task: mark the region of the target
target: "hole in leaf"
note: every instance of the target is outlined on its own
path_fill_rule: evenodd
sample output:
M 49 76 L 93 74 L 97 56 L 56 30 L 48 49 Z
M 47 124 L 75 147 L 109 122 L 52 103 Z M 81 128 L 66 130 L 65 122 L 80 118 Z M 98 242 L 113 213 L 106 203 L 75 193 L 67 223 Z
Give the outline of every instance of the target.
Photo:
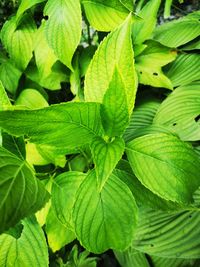
M 44 20 L 48 20 L 49 18 L 50 17 L 46 15 L 42 18 L 44 18 Z
M 173 126 L 176 126 L 177 124 L 178 123 L 173 123 Z
M 192 215 L 189 215 L 189 218 L 192 218 Z
M 142 74 L 142 71 L 140 71 L 140 74 Z
M 151 247 L 154 247 L 153 243 L 152 245 L 151 243 Z
M 158 76 L 158 73 L 156 72 L 153 73 L 154 76 Z
M 200 119 L 200 113 L 199 115 L 195 117 L 195 122 L 198 122 Z

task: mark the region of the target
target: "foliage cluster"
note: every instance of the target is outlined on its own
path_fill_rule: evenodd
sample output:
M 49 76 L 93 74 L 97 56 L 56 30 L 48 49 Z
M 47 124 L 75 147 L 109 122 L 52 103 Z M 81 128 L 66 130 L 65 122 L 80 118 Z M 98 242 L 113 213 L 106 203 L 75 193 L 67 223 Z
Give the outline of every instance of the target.
M 4 23 L 0 35 L 2 46 L 0 53 L 0 225 L 0 267 L 63 266 L 94 267 L 98 264 L 102 266 L 98 255 L 112 249 L 122 267 L 132 267 L 199 266 L 200 250 L 200 143 L 200 56 L 198 52 L 200 48 L 200 12 L 196 11 L 179 19 L 157 26 L 157 18 L 162 0 L 139 1 L 127 0 L 21 0 L 17 11 Z M 169 15 L 169 11 L 172 1 L 165 1 L 165 16 Z

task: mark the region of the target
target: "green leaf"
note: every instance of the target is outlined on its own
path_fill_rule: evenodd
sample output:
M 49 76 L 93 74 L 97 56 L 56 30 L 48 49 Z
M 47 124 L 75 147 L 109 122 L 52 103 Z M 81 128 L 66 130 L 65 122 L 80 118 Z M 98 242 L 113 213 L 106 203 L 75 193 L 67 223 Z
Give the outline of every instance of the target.
M 123 139 L 119 137 L 116 137 L 113 141 L 109 142 L 106 142 L 103 138 L 99 137 L 98 137 L 93 140 L 93 141 L 91 145 L 91 149 L 93 160 L 95 165 L 95 169 L 99 191 L 101 191 L 109 177 L 113 171 L 115 167 L 121 158 L 124 152 L 125 146 Z
M 45 228 L 45 233 L 46 231 L 49 246 L 53 252 L 55 252 L 59 250 L 66 245 L 72 242 L 76 237 L 74 233 L 70 229 L 63 225 L 57 217 L 53 209 L 51 207 L 50 209 L 47 218 Z
M 17 138 L 4 132 L 3 131 L 2 136 L 3 139 L 2 146 L 13 154 L 14 154 L 19 158 L 23 160 L 26 159 L 25 143 L 23 137 L 21 137 Z
M 162 67 L 172 61 L 175 60 L 176 56 L 176 51 L 173 50 L 161 45 L 158 43 L 154 41 L 149 41 L 148 43 L 147 41 L 147 46 L 142 53 L 137 56 L 135 60 L 136 60 L 136 69 L 138 73 L 139 81 L 141 83 L 146 85 L 150 85 L 154 87 L 162 87 L 170 89 L 174 89 L 171 82 L 167 76 L 165 76 L 161 68 Z M 153 61 L 153 66 L 152 64 Z
M 0 67 L 0 79 L 2 82 L 4 86 L 10 93 L 15 94 L 18 86 L 18 83 L 22 73 L 21 72 L 21 71 L 16 68 L 11 60 L 7 60 L 1 64 Z
M 31 217 L 22 221 L 23 229 L 20 237 L 17 239 L 12 236 L 8 234 L 4 234 L 0 235 L 0 266 L 13 267 L 17 267 L 21 266 L 26 267 L 36 267 L 34 266 L 43 267 L 48 267 L 49 260 L 48 259 L 48 250 L 44 234 L 42 230 L 36 221 L 34 217 Z
M 146 257 L 145 258 L 145 254 L 140 252 L 136 250 L 131 247 L 124 251 L 114 251 L 115 256 L 120 264 L 120 266 L 125 267 L 150 267 L 150 266 Z
M 120 161 L 119 163 L 114 171 L 114 175 L 115 173 L 119 179 L 120 178 L 130 189 L 135 199 L 138 206 L 141 207 L 139 206 L 165 211 L 181 211 L 186 208 L 189 209 L 194 209 L 194 206 L 190 205 L 185 206 L 176 202 L 168 201 L 158 196 L 151 191 L 140 182 L 130 169 L 131 168 L 128 162 L 123 160 L 122 163 Z
M 27 66 L 32 57 L 33 47 L 34 37 L 35 39 L 36 26 L 34 21 L 29 15 L 25 15 L 22 20 L 21 24 L 17 27 L 16 24 L 16 17 L 12 17 L 10 20 L 5 23 L 1 31 L 1 40 L 11 59 L 14 63 L 16 67 L 23 71 Z
M 0 112 L 0 127 L 15 136 L 26 135 L 30 136 L 30 142 L 38 144 L 43 144 L 50 145 L 56 148 L 58 152 L 62 154 L 71 149 L 77 148 L 89 143 L 92 141 L 93 137 L 101 133 L 100 105 L 93 103 L 62 103 L 64 104 L 54 105 L 46 108 L 35 110 L 28 110 L 6 111 Z
M 103 99 L 103 103 L 101 107 L 101 111 L 102 123 L 106 134 L 111 137 L 116 136 L 121 136 L 123 133 L 129 121 L 129 117 L 127 101 L 127 96 L 125 90 L 125 85 L 122 80 L 122 77 L 116 67 L 114 71 L 111 82 L 110 81 L 109 87 L 106 92 Z
M 193 259 L 200 257 L 200 243 L 199 241 L 200 229 L 198 226 L 200 222 L 200 216 L 199 211 L 186 211 L 179 213 L 169 213 L 150 210 L 142 209 L 139 214 L 139 220 L 137 230 L 134 239 L 133 243 L 133 247 L 140 251 L 150 254 L 155 255 L 162 257 Z
M 130 11 L 118 0 L 112 0 L 108 1 L 104 0 L 82 0 L 82 4 L 83 4 L 86 15 L 89 22 L 92 27 L 99 31 L 103 31 L 107 32 L 113 30 L 123 22 L 126 18 Z
M 199 122 L 200 106 L 200 92 L 199 90 L 200 82 L 196 82 L 178 88 L 163 101 L 158 110 L 154 119 L 154 123 L 168 127 L 171 130 L 177 133 L 182 140 L 189 141 L 196 141 L 200 140 L 200 126 Z
M 130 11 L 134 11 L 134 8 L 135 0 L 120 0 L 121 3 Z
M 200 74 L 200 63 L 199 65 L 200 59 L 200 55 L 198 54 L 180 54 L 175 61 L 168 65 L 166 69 L 165 74 L 171 81 L 174 87 L 176 86 L 185 85 L 197 80 L 199 80 Z
M 151 256 L 151 259 L 154 267 L 160 267 L 164 266 L 173 267 L 198 267 L 200 263 L 200 260 L 189 259 L 173 258 L 168 258 L 155 256 Z
M 170 47 L 178 47 L 189 42 L 190 41 L 194 39 L 200 35 L 200 23 L 197 19 L 191 18 L 187 16 L 178 20 L 175 20 L 171 22 L 165 23 L 161 25 L 156 28 L 153 34 L 153 38 L 162 44 L 167 46 Z
M 75 230 L 77 237 L 83 246 L 88 250 L 94 253 L 102 253 L 110 248 L 120 250 L 126 249 L 130 244 L 133 238 L 133 235 L 137 219 L 137 208 L 131 192 L 127 186 L 113 174 L 110 176 L 101 192 L 99 193 L 96 182 L 95 172 L 91 171 L 88 175 L 80 187 L 77 193 L 73 214 L 75 225 Z
M 75 229 L 74 228 L 72 218 L 72 209 L 74 205 L 76 193 L 81 183 L 82 183 L 86 176 L 86 174 L 79 172 L 66 172 L 57 176 L 54 181 L 52 188 L 52 206 L 54 210 L 57 217 L 64 226 L 69 228 L 71 230 Z
M 81 36 L 82 24 L 81 11 L 80 4 L 79 0 L 49 0 L 46 5 L 44 10 L 44 14 L 49 17 L 46 23 L 45 30 L 47 41 L 49 45 L 53 50 L 55 54 L 63 64 L 72 69 L 71 61 L 74 53 L 80 41 Z
M 48 103 L 44 97 L 36 90 L 34 89 L 28 88 L 23 90 L 18 97 L 15 102 L 15 105 L 24 106 L 25 108 L 32 109 L 37 109 L 45 107 L 48 107 Z
M 2 111 L 6 109 L 11 106 L 11 104 L 7 94 L 1 81 L 0 79 L 0 111 Z
M 140 44 L 151 37 L 153 31 L 156 25 L 157 19 L 157 14 L 159 7 L 161 3 L 161 0 L 150 0 L 139 12 L 137 15 L 143 19 L 137 20 L 135 21 L 132 28 L 132 33 L 133 43 L 136 44 Z
M 146 127 L 151 125 L 153 122 L 154 117 L 160 105 L 160 101 L 157 99 L 152 97 L 148 98 L 143 95 L 142 94 L 142 99 L 140 99 L 140 101 L 138 105 L 136 105 L 130 118 L 130 121 L 128 126 L 125 131 L 124 135 L 123 135 L 125 142 L 128 142 L 132 140 L 135 132 L 138 129 Z
M 37 69 L 38 70 L 29 68 L 28 73 L 28 74 L 33 80 L 37 80 L 38 83 L 42 86 L 49 89 L 58 89 L 61 87 L 60 83 L 68 80 L 68 76 L 65 69 L 65 73 L 59 69 L 55 69 L 55 63 L 57 62 L 58 58 L 54 53 L 53 49 L 51 48 L 50 47 L 46 39 L 45 33 L 46 21 L 43 20 L 41 25 L 37 32 L 34 49 L 35 58 Z
M 25 11 L 26 11 L 37 4 L 41 3 L 47 0 L 22 0 L 17 11 L 16 17 L 17 21 L 18 24 L 20 20 L 20 19 Z
M 33 172 L 24 160 L 20 159 L 15 155 L 11 153 L 2 147 L 0 147 L 0 169 L 1 173 L 0 190 L 0 213 L 5 215 L 0 217 L 0 233 L 19 222 L 19 220 L 33 213 L 42 208 L 47 201 L 49 197 L 48 192 L 44 188 L 42 184 L 36 178 Z
M 119 72 L 120 72 L 122 80 L 125 86 L 125 91 L 126 95 L 129 114 L 131 113 L 134 105 L 136 92 L 137 88 L 137 79 L 135 74 L 134 63 L 134 57 L 132 48 L 131 35 L 131 28 L 132 18 L 130 14 L 125 22 L 119 27 L 108 35 L 102 42 L 96 52 L 86 74 L 85 81 L 85 97 L 86 101 L 98 102 L 102 103 L 105 94 L 107 90 L 112 79 L 114 70 L 117 66 Z
M 137 138 L 127 144 L 127 155 L 133 171 L 142 184 L 154 193 L 165 199 L 180 203 L 187 203 L 192 201 L 192 195 L 200 184 L 198 174 L 200 171 L 200 163 L 198 158 L 191 146 L 178 139 L 175 135 L 162 134 L 151 134 Z

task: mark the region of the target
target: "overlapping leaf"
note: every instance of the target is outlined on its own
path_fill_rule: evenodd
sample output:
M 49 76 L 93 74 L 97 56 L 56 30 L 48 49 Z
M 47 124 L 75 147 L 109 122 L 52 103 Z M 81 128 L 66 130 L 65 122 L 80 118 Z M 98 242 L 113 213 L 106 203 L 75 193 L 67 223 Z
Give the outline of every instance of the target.
M 100 45 L 95 54 L 86 74 L 85 87 L 85 97 L 86 101 L 91 101 L 98 102 L 102 103 L 104 96 L 112 78 L 115 67 L 117 66 L 120 73 L 125 86 L 125 91 L 126 95 L 129 114 L 131 113 L 134 105 L 135 98 L 137 87 L 137 79 L 135 74 L 133 54 L 131 36 L 131 29 L 132 19 L 130 14 L 125 22 L 119 27 L 108 35 L 103 41 Z
M 23 266 L 24 267 L 36 267 L 34 266 L 43 267 L 48 267 L 49 265 L 48 254 L 48 250 L 44 234 L 42 230 L 36 221 L 37 220 L 33 217 L 26 219 L 22 222 L 22 226 L 23 226 L 21 235 L 18 239 L 8 233 L 0 235 L 0 266 L 13 267 Z
M 101 253 L 111 248 L 121 250 L 126 249 L 130 244 L 132 240 L 137 218 L 137 208 L 131 192 L 127 186 L 114 175 L 111 175 L 100 193 L 99 192 L 96 183 L 95 171 L 91 171 L 88 175 L 80 187 L 77 193 L 73 216 L 75 224 L 75 228 L 76 234 L 82 245 L 90 251 L 97 253 Z
M 172 135 L 160 133 L 156 134 L 151 134 L 137 138 L 127 144 L 127 155 L 133 171 L 142 184 L 154 193 L 165 199 L 180 203 L 186 203 L 192 201 L 192 195 L 200 184 L 199 176 L 200 168 L 199 159 L 191 146 Z
M 91 150 L 95 167 L 95 169 L 98 185 L 99 190 L 101 191 L 107 180 L 113 171 L 115 167 L 121 158 L 124 152 L 125 145 L 123 139 L 119 137 L 116 137 L 113 141 L 109 142 L 106 142 L 103 138 L 99 137 L 98 137 L 93 140 L 93 141 L 91 145 Z
M 72 69 L 71 61 L 74 53 L 80 41 L 81 36 L 82 22 L 81 13 L 81 9 L 79 0 L 49 0 L 46 5 L 44 10 L 44 14 L 48 16 L 48 20 L 45 27 L 45 31 L 47 40 L 50 46 L 53 50 L 55 54 L 59 59 L 62 62 L 68 67 Z
M 54 105 L 43 109 L 33 110 L 8 111 L 0 112 L 0 127 L 12 134 L 17 136 L 26 135 L 30 137 L 30 141 L 34 143 L 50 145 L 54 146 L 57 149 L 58 153 L 65 153 L 70 149 L 76 148 L 91 142 L 92 138 L 102 132 L 100 114 L 100 106 L 95 103 L 62 103 L 64 104 Z
M 27 164 L 24 160 L 20 159 L 19 158 L 2 147 L 0 147 L 0 178 L 0 214 L 3 214 L 0 218 L 0 233 L 19 222 L 19 220 L 33 213 L 42 208 L 47 201 L 49 197 L 48 193 L 40 182 L 35 178 L 33 171 Z
M 200 127 L 199 123 L 200 105 L 200 92 L 199 90 L 200 82 L 196 82 L 178 88 L 171 94 L 166 98 L 160 106 L 154 119 L 154 123 L 166 126 L 170 129 L 174 131 L 179 135 L 182 140 L 191 141 L 196 141 L 200 140 Z
M 122 23 L 125 19 L 130 11 L 118 0 L 112 0 L 108 1 L 104 0 L 82 0 L 82 1 L 87 18 L 89 21 L 92 27 L 93 27 L 97 30 L 102 31 L 110 31 L 112 30 Z M 130 9 L 130 3 L 125 3 L 128 4 L 128 5 Z

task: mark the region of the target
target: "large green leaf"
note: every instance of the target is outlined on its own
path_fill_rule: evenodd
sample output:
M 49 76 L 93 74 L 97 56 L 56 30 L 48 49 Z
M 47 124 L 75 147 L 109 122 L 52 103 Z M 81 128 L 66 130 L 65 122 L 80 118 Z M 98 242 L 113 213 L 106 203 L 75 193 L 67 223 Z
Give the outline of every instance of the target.
M 109 85 L 109 87 L 104 96 L 103 101 L 101 108 L 101 111 L 102 123 L 106 134 L 111 137 L 116 136 L 121 136 L 129 122 L 128 101 L 125 90 L 125 85 L 122 80 L 122 78 L 117 68 L 114 71 L 112 79 Z
M 36 26 L 34 21 L 29 15 L 25 15 L 22 20 L 21 24 L 17 27 L 16 24 L 16 17 L 12 17 L 10 20 L 5 23 L 1 31 L 1 40 L 9 55 L 15 64 L 16 67 L 23 71 L 27 66 L 29 62 L 32 57 L 33 46 L 34 38 L 35 38 Z
M 49 197 L 48 193 L 40 182 L 36 178 L 33 172 L 24 160 L 18 158 L 18 157 L 2 147 L 0 147 L 0 199 L 0 214 L 3 214 L 0 218 L 0 233 L 6 230 L 10 227 L 15 225 L 19 220 L 33 213 L 42 208 L 47 201 Z
M 171 89 L 173 88 L 172 84 L 169 78 L 165 75 L 164 74 L 161 68 L 165 65 L 172 61 L 176 58 L 176 51 L 175 51 L 164 46 L 154 41 L 149 41 L 148 43 L 147 41 L 147 46 L 140 55 L 135 58 L 136 64 L 136 69 L 138 74 L 139 80 L 139 82 L 146 85 L 150 85 L 154 87 L 162 87 L 166 88 Z
M 134 11 L 134 8 L 135 0 L 120 0 L 120 1 L 128 10 L 133 11 Z
M 196 18 L 191 18 L 188 16 L 185 17 L 171 22 L 165 23 L 156 28 L 153 34 L 153 38 L 158 41 L 162 44 L 167 46 L 170 47 L 178 47 L 182 45 L 187 43 L 200 35 L 200 21 Z
M 98 185 L 99 190 L 101 191 L 107 180 L 113 171 L 115 167 L 121 158 L 124 152 L 125 146 L 123 139 L 119 137 L 116 137 L 113 141 L 109 142 L 106 142 L 103 138 L 99 137 L 98 137 L 93 140 L 93 141 L 91 145 L 91 149 L 93 160 L 94 161 L 96 174 Z
M 10 107 L 11 105 L 10 101 L 7 94 L 1 81 L 0 79 L 0 111 L 2 111 Z
M 175 61 L 168 65 L 165 72 L 166 76 L 170 79 L 174 87 L 176 86 L 185 85 L 197 80 L 199 80 L 200 74 L 200 55 L 198 54 L 180 54 Z
M 86 74 L 85 81 L 85 95 L 86 101 L 91 101 L 98 102 L 102 103 L 105 93 L 108 88 L 113 75 L 114 69 L 117 67 L 121 75 L 123 83 L 124 83 L 127 100 L 129 115 L 132 111 L 134 104 L 137 87 L 137 79 L 135 74 L 133 54 L 131 38 L 131 30 L 132 18 L 130 14 L 125 22 L 115 30 L 108 35 L 102 42 L 96 52 Z
M 121 267 L 150 267 L 150 266 L 146 257 L 145 254 L 140 252 L 136 250 L 131 247 L 124 251 L 114 251 L 114 253 L 117 259 L 120 264 Z M 161 265 L 160 267 L 162 267 Z
M 17 136 L 24 135 L 28 135 L 33 143 L 50 145 L 56 148 L 58 152 L 63 153 L 70 149 L 76 148 L 91 142 L 92 138 L 101 132 L 100 105 L 95 103 L 62 103 L 64 104 L 54 105 L 46 108 L 35 110 L 6 111 L 0 112 L 0 128 L 2 128 L 11 134 Z
M 161 0 L 151 0 L 138 12 L 138 16 L 142 18 L 138 20 L 133 24 L 132 31 L 133 44 L 140 44 L 151 37 L 151 35 L 156 25 L 157 19 L 157 14 L 159 7 L 161 3 Z
M 196 141 L 200 140 L 200 126 L 199 122 L 200 106 L 200 92 L 199 88 L 200 86 L 200 82 L 196 82 L 178 88 L 171 94 L 166 98 L 160 106 L 154 119 L 154 123 L 166 126 L 171 130 L 177 133 L 182 140 L 191 141 Z
M 81 13 L 81 9 L 79 0 L 49 0 L 46 5 L 44 10 L 44 14 L 48 16 L 48 18 L 45 29 L 46 37 L 48 42 L 50 46 L 53 50 L 55 54 L 60 60 L 62 62 L 68 67 L 72 69 L 71 61 L 74 53 L 80 41 L 81 36 L 82 22 Z
M 192 201 L 192 195 L 200 184 L 199 176 L 200 168 L 200 162 L 195 152 L 190 145 L 185 143 L 173 135 L 161 133 L 159 134 L 151 134 L 137 138 L 127 144 L 127 155 L 133 171 L 142 184 L 156 194 L 164 199 L 182 203 L 186 203 Z
M 42 230 L 36 221 L 34 217 L 23 220 L 22 225 L 23 227 L 21 235 L 19 238 L 16 238 L 7 233 L 0 235 L 0 266 L 5 267 L 22 267 L 20 266 L 27 267 L 48 267 L 49 260 L 48 259 L 48 250 L 44 234 Z
M 178 213 L 169 213 L 150 210 L 142 209 L 144 210 L 140 210 L 139 216 L 139 220 L 137 230 L 134 239 L 133 245 L 136 249 L 146 253 L 163 257 L 194 259 L 200 257 L 200 240 L 199 242 L 200 230 L 199 226 L 200 220 L 200 211 L 186 211 Z
M 104 0 L 82 0 L 82 1 L 87 18 L 89 21 L 92 27 L 99 31 L 111 31 L 123 22 L 129 13 L 130 11 L 118 0 L 112 0 L 108 1 Z
M 63 174 L 57 176 L 53 183 L 52 190 L 52 205 L 54 209 L 55 213 L 57 217 L 63 225 L 64 225 L 72 230 L 73 230 L 72 214 L 72 210 L 75 200 L 75 196 L 78 189 L 81 183 L 82 183 L 86 176 L 86 174 L 79 172 L 68 172 L 64 173 L 61 173 Z
M 77 237 L 83 246 L 88 250 L 95 253 L 102 253 L 110 248 L 120 250 L 126 249 L 130 244 L 133 238 L 133 235 L 137 219 L 137 208 L 131 192 L 127 186 L 116 176 L 112 174 L 107 181 L 100 194 L 97 187 L 95 172 L 91 171 L 88 175 L 80 187 L 77 193 L 73 216 L 75 224 L 75 229 Z

